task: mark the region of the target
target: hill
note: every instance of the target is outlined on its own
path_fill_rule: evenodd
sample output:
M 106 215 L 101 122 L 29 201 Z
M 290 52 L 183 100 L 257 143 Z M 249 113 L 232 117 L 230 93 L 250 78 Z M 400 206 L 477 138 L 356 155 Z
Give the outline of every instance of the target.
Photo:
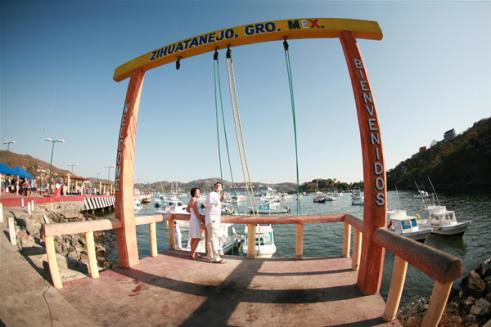
M 428 179 L 429 175 L 437 191 L 450 193 L 454 192 L 471 191 L 481 192 L 491 190 L 491 117 L 476 122 L 472 127 L 448 141 L 440 141 L 426 150 L 420 151 L 387 172 L 389 188 L 410 189 L 415 189 L 414 181 L 423 185 L 426 190 L 430 190 Z
M 4 150 L 0 150 L 0 162 L 6 163 L 13 168 L 19 166 L 26 170 L 35 177 L 43 173 L 43 169 L 47 173 L 50 168 L 50 164 L 46 162 L 26 154 L 19 154 L 9 151 Z M 66 176 L 70 171 L 58 168 L 53 165 L 53 169 L 52 173 L 54 177 L 61 176 Z

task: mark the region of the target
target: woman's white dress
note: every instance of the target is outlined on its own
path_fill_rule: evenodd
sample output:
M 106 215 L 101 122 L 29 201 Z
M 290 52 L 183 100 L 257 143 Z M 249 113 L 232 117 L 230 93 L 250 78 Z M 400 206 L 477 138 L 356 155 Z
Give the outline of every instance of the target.
M 193 210 L 189 210 L 191 211 L 190 215 L 189 228 L 189 237 L 190 239 L 197 238 L 201 239 L 202 237 L 200 223 L 200 221 L 196 215 L 195 211 Z

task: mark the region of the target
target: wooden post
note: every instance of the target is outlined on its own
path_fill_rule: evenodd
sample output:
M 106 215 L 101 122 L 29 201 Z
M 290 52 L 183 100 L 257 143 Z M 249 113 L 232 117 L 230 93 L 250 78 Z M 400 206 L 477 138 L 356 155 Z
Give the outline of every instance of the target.
M 296 224 L 296 258 L 301 259 L 303 256 L 304 235 L 304 225 L 302 224 Z
M 175 247 L 174 227 L 174 219 L 170 218 L 169 220 L 168 218 L 168 222 L 169 240 L 169 249 L 174 249 Z
M 129 83 L 122 115 L 116 158 L 115 177 L 115 182 L 116 186 L 115 193 L 115 216 L 121 223 L 121 228 L 116 231 L 118 249 L 119 265 L 122 267 L 130 267 L 139 263 L 138 251 L 136 235 L 136 225 L 134 215 L 134 162 L 136 135 L 137 124 L 141 92 L 144 76 L 144 71 L 139 69 L 132 73 Z
M 400 301 L 404 286 L 408 264 L 406 261 L 395 255 L 390 287 L 384 314 L 382 318 L 386 321 L 391 321 L 396 318 L 397 312 L 399 307 Z
M 386 174 L 384 166 L 384 160 L 381 133 L 374 99 L 365 66 L 353 32 L 344 30 L 340 34 L 340 39 L 348 68 L 355 100 L 360 134 L 363 164 L 364 196 L 363 240 L 361 260 L 357 283 L 358 287 L 365 295 L 378 294 L 381 284 L 384 258 L 384 248 L 374 242 L 373 235 L 377 229 L 384 226 L 386 222 L 386 201 L 387 197 L 386 186 Z
M 352 270 L 357 271 L 359 270 L 362 244 L 362 235 L 360 231 L 358 231 L 355 227 L 354 232 L 354 243 L 353 247 L 352 264 Z
M 342 252 L 343 257 L 347 258 L 350 257 L 350 247 L 351 229 L 351 225 L 347 224 L 349 223 L 344 222 L 344 229 L 343 248 L 343 254 Z
M 247 257 L 250 258 L 255 258 L 256 254 L 256 225 L 254 224 L 248 224 L 248 246 Z
M 452 286 L 453 282 L 448 282 L 443 284 L 435 281 L 428 309 L 423 319 L 422 323 L 422 327 L 437 326 L 439 323 L 445 308 Z
M 62 283 L 59 271 L 57 262 L 57 258 L 54 243 L 54 237 L 52 236 L 46 236 L 45 239 L 46 248 L 50 273 L 54 287 L 60 289 L 62 288 Z
M 158 255 L 157 246 L 156 227 L 156 223 L 154 222 L 149 224 L 150 245 L 150 254 L 152 257 L 156 257 Z
M 99 274 L 96 256 L 96 253 L 94 239 L 94 233 L 91 231 L 85 233 L 85 237 L 87 249 L 90 276 L 93 278 L 99 278 Z

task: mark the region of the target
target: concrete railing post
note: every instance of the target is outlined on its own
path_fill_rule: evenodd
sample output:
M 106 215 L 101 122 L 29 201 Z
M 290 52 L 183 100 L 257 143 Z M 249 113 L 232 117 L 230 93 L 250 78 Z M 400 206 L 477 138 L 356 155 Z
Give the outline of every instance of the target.
M 9 216 L 8 221 L 9 235 L 10 241 L 12 245 L 16 245 L 16 237 L 15 224 L 15 220 L 13 216 Z
M 362 233 L 358 230 L 355 227 L 354 232 L 354 242 L 353 246 L 352 263 L 352 270 L 357 271 L 359 270 L 361 254 L 362 244 Z
M 422 323 L 422 327 L 437 326 L 439 323 L 445 308 L 452 286 L 453 282 L 441 283 L 435 281 L 428 309 L 423 319 Z
M 256 254 L 256 225 L 254 224 L 248 224 L 248 246 L 247 257 L 250 258 L 255 258 Z
M 303 256 L 304 236 L 304 225 L 302 224 L 296 224 L 296 248 L 295 250 L 296 258 L 301 259 Z
M 150 246 L 150 254 L 152 257 L 156 257 L 158 254 L 157 247 L 156 228 L 156 223 L 149 223 Z
M 404 286 L 406 275 L 408 263 L 404 260 L 397 256 L 395 256 L 392 274 L 390 287 L 383 318 L 386 321 L 391 321 L 396 318 L 397 312 L 399 307 L 400 301 Z
M 45 239 L 46 248 L 50 273 L 54 287 L 60 289 L 62 288 L 62 282 L 59 271 L 58 266 L 56 253 L 54 243 L 54 237 L 52 236 L 46 236 Z
M 95 246 L 94 239 L 94 233 L 92 232 L 86 232 L 85 235 L 87 250 L 89 266 L 89 272 L 92 278 L 98 278 L 99 274 L 96 256 Z
M 351 229 L 351 225 L 347 224 L 349 223 L 344 222 L 344 229 L 343 248 L 343 254 L 342 252 L 343 257 L 347 258 L 350 257 L 350 245 Z

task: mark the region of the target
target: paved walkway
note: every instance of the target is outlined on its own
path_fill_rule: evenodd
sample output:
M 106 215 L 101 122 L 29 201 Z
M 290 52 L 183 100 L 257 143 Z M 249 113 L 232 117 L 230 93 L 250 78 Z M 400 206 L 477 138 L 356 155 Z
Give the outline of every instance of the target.
M 8 241 L 7 234 L 4 230 L 4 225 L 0 223 L 0 272 L 0 326 L 52 326 L 96 326 L 90 319 L 73 307 L 46 279 L 46 273 L 38 269 L 27 256 L 25 257 L 19 253 L 17 248 Z M 39 253 L 40 248 L 32 248 Z M 29 253 L 28 248 L 25 253 Z
M 364 296 L 355 288 L 356 272 L 350 271 L 350 259 L 340 258 L 292 260 L 249 260 L 242 257 L 226 256 L 226 264 L 213 264 L 205 261 L 191 260 L 177 252 L 166 252 L 154 258 L 146 257 L 133 269 L 115 269 L 102 272 L 99 279 L 85 278 L 65 282 L 62 290 L 56 290 L 48 283 L 49 278 L 44 270 L 37 267 L 31 259 L 36 253 L 43 252 L 42 248 L 25 249 L 25 256 L 21 255 L 8 241 L 4 231 L 0 237 L 0 325 L 13 326 L 300 326 L 400 326 L 398 322 L 386 323 L 381 319 L 385 303 L 379 295 Z
M 103 272 L 99 279 L 86 278 L 65 283 L 61 293 L 67 301 L 100 326 L 298 326 L 400 326 L 398 322 L 386 323 L 381 318 L 385 304 L 380 295 L 364 296 L 355 288 L 356 273 L 350 270 L 351 260 L 346 258 L 290 260 L 250 260 L 239 257 L 228 256 L 225 264 L 213 264 L 208 262 L 188 259 L 175 252 L 167 252 L 155 258 L 145 258 L 132 269 L 117 269 Z

